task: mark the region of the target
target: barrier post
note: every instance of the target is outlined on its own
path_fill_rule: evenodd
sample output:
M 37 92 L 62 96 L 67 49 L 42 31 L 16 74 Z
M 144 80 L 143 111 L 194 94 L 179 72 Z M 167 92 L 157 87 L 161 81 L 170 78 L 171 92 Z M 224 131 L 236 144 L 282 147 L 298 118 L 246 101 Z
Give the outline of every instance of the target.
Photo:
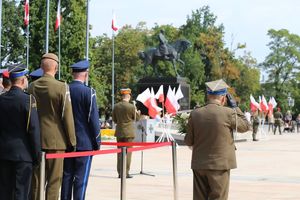
M 121 147 L 121 159 L 122 157 L 121 174 L 121 200 L 126 200 L 126 166 L 127 162 L 126 158 L 127 152 L 127 147 Z
M 174 141 L 172 141 L 172 156 L 173 172 L 173 186 L 174 200 L 177 200 L 178 198 L 178 194 L 177 187 L 178 189 L 177 178 L 177 157 L 176 146 L 176 142 Z
M 45 168 L 46 156 L 45 152 L 42 152 L 41 158 L 40 169 L 40 180 L 39 184 L 40 182 L 39 188 L 40 192 L 39 193 L 40 198 L 38 199 L 43 200 L 45 199 L 44 187 L 45 189 Z

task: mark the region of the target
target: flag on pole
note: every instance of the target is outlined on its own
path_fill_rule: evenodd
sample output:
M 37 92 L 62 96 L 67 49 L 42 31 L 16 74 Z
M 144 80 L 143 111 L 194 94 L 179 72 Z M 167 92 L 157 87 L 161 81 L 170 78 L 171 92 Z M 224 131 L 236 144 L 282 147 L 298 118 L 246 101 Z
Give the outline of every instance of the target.
M 181 89 L 181 85 L 180 84 L 177 90 L 175 95 L 177 102 L 177 112 L 180 108 L 180 103 L 179 105 L 178 100 L 183 98 L 184 96 Z
M 273 109 L 277 106 L 277 102 L 275 101 L 274 97 L 272 97 L 269 99 L 268 106 L 269 110 L 269 114 L 273 114 Z
M 25 1 L 24 12 L 24 25 L 27 26 L 29 25 L 29 0 L 27 0 Z
M 176 96 L 170 86 L 169 86 L 166 99 L 165 104 L 166 111 L 170 114 L 176 114 L 177 110 L 177 109 L 179 106 L 177 101 Z
M 260 111 L 260 104 L 257 102 L 256 101 L 252 95 L 251 93 L 250 98 L 250 108 L 252 112 L 255 112 L 258 108 Z
M 162 84 L 159 88 L 159 90 L 157 92 L 155 96 L 156 99 L 158 99 L 158 101 L 162 103 L 163 101 L 164 103 L 164 97 L 163 86 Z
M 113 11 L 112 25 L 111 26 L 113 31 L 117 31 L 118 29 L 117 25 L 116 24 L 116 19 L 115 14 Z
M 136 100 L 142 102 L 144 106 L 148 108 L 148 113 L 150 117 L 155 118 L 156 116 L 162 109 L 157 106 L 155 97 L 154 92 L 150 92 L 149 88 L 148 88 L 140 94 L 138 95 Z
M 148 113 L 151 118 L 156 118 L 159 114 L 161 110 L 162 112 L 162 108 L 158 107 L 157 104 L 154 91 L 152 86 L 151 91 L 151 99 L 150 103 L 151 102 L 148 108 Z
M 260 106 L 261 106 L 261 110 L 266 113 L 267 113 L 267 112 L 269 109 L 268 104 L 263 94 L 262 96 Z
M 59 28 L 61 24 L 61 20 L 62 16 L 61 15 L 61 7 L 60 0 L 58 0 L 57 8 L 57 12 L 55 26 L 55 30 L 56 32 Z

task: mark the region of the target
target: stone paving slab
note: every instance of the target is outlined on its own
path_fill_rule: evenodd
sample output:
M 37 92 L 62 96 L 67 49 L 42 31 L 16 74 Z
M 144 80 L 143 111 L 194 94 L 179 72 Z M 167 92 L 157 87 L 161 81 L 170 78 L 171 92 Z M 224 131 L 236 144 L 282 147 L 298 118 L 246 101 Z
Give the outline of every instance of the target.
M 300 200 L 300 134 L 291 133 L 282 135 L 269 135 L 263 140 L 257 142 L 249 141 L 236 143 L 237 149 L 237 158 L 238 168 L 231 171 L 231 177 L 229 199 L 232 200 Z M 136 175 L 131 179 L 127 179 L 127 186 L 126 199 L 131 200 L 148 200 L 152 199 L 159 200 L 172 200 L 173 196 L 171 147 L 163 147 L 144 151 L 144 172 L 150 173 L 155 175 L 155 177 L 144 175 Z M 86 200 L 116 200 L 120 199 L 120 179 L 117 178 L 116 165 L 116 154 L 94 156 L 87 192 Z M 179 187 L 178 192 L 179 196 L 179 200 L 192 200 L 192 173 L 190 166 L 191 150 L 184 146 L 179 146 L 177 151 L 178 157 L 178 183 Z M 141 152 L 134 152 L 132 160 L 131 173 L 135 173 L 139 174 L 140 170 L 141 156 Z M 113 148 L 105 146 L 101 149 Z

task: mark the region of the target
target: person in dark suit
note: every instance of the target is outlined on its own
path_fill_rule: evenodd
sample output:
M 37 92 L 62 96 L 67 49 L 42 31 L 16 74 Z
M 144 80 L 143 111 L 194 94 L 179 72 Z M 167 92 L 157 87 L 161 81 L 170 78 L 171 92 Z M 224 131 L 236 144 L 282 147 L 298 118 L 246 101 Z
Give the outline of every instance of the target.
M 72 69 L 73 81 L 69 84 L 72 103 L 73 114 L 75 126 L 76 140 L 77 142 L 76 151 L 84 151 L 99 150 L 101 139 L 99 117 L 96 98 L 96 94 L 95 90 L 85 85 L 84 83 L 87 79 L 88 75 L 89 61 L 84 60 L 70 66 Z M 63 179 L 61 193 L 61 200 L 72 200 L 72 189 L 73 191 L 73 200 L 80 200 L 85 199 L 85 194 L 88 182 L 88 179 L 92 160 L 92 156 L 88 156 L 86 157 L 82 157 L 68 158 L 64 160 L 64 166 Z
M 204 107 L 198 108 L 191 112 L 188 124 L 188 130 L 184 140 L 186 144 L 192 148 L 192 156 L 191 167 L 193 171 L 193 200 L 207 200 L 211 199 L 218 200 L 227 200 L 229 188 L 230 170 L 236 167 L 235 144 L 234 145 L 233 131 L 237 129 L 238 132 L 247 132 L 250 128 L 250 124 L 239 108 L 231 95 L 227 94 L 227 88 L 229 87 L 222 79 L 206 83 L 207 89 L 207 94 L 208 102 Z M 226 100 L 229 107 L 224 107 Z
M 30 84 L 28 91 L 35 96 L 37 103 L 37 108 L 39 117 L 41 133 L 41 143 L 43 151 L 47 153 L 62 153 L 66 151 L 66 149 L 76 149 L 76 140 L 74 123 L 69 87 L 67 83 L 56 80 L 55 75 L 58 69 L 58 57 L 52 53 L 47 53 L 42 56 L 41 63 L 41 67 L 43 71 L 43 76 Z M 63 173 L 63 159 L 47 159 L 45 172 L 46 174 L 46 200 L 58 200 L 60 191 Z M 39 169 L 35 168 L 32 184 L 32 200 L 39 200 Z
M 40 159 L 39 158 L 41 153 L 40 134 L 39 122 L 38 117 L 35 98 L 33 96 L 23 92 L 26 87 L 27 89 L 28 81 L 26 76 L 28 71 L 24 65 L 14 65 L 9 68 L 12 85 L 11 89 L 4 94 L 0 96 L 0 175 L 0 199 L 7 200 L 29 200 L 29 195 L 33 165 L 37 165 Z
M 135 121 L 139 119 L 141 113 L 137 111 L 135 106 L 129 102 L 131 98 L 131 89 L 127 88 L 123 88 L 120 92 L 122 96 L 122 101 L 114 105 L 114 107 L 112 113 L 112 118 L 114 123 L 116 123 L 115 137 L 117 138 L 117 142 L 131 142 L 134 140 L 135 136 Z M 132 175 L 129 174 L 131 162 L 131 159 L 132 153 L 130 152 L 127 153 L 127 157 L 126 176 L 128 178 L 132 178 Z M 117 169 L 119 176 L 120 179 L 121 175 L 121 155 L 119 152 L 117 160 Z M 130 148 L 130 146 L 127 147 Z

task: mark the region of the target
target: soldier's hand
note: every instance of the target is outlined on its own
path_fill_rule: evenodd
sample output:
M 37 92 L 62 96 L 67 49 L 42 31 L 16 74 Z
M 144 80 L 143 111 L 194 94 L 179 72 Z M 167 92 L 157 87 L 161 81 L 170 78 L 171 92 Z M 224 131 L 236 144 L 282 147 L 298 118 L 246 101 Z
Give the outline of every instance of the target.
M 68 148 L 67 146 L 66 152 L 75 152 L 76 150 L 76 146 L 69 146 Z
M 226 94 L 227 101 L 227 105 L 232 108 L 236 108 L 237 106 L 237 104 L 233 96 L 229 93 Z

